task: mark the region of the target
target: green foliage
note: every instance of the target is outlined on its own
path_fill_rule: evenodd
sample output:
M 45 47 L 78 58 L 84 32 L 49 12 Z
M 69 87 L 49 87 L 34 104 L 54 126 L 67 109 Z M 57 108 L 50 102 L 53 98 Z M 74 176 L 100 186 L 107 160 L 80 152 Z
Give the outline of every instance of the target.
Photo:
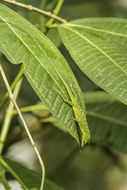
M 0 159 L 4 160 L 5 164 L 7 164 L 13 171 L 18 177 L 22 183 L 26 187 L 25 190 L 27 189 L 32 190 L 38 190 L 40 186 L 41 180 L 41 175 L 27 168 L 26 168 L 18 163 L 15 162 L 6 158 L 2 158 Z M 56 185 L 51 181 L 49 180 L 45 180 L 45 183 L 44 190 L 62 190 L 64 189 Z M 5 168 L 4 171 L 3 169 L 4 174 L 2 178 L 3 178 L 2 182 L 5 182 L 2 184 L 7 184 L 7 181 L 5 181 L 5 176 L 4 178 L 5 172 L 6 171 L 7 172 L 11 170 L 8 170 L 8 166 L 5 171 Z M 5 189 L 9 190 L 8 186 L 6 185 L 7 188 Z M 0 165 L 2 170 L 3 166 Z
M 53 126 L 57 127 L 63 131 L 68 133 L 76 139 L 79 144 L 83 146 L 90 139 L 91 144 L 100 145 L 115 149 L 122 152 L 127 152 L 127 119 L 126 115 L 127 109 L 127 52 L 127 20 L 115 18 L 84 18 L 66 22 L 60 17 L 55 18 L 63 23 L 58 24 L 54 18 L 49 18 L 38 14 L 38 12 L 27 13 L 27 10 L 23 13 L 31 23 L 24 18 L 2 4 L 0 4 L 0 49 L 10 63 L 14 65 L 23 64 L 23 69 L 20 73 L 25 75 L 31 86 L 42 102 L 21 109 L 21 112 L 31 112 L 41 124 L 49 123 Z M 37 190 L 40 188 L 41 176 L 38 174 L 9 159 L 0 156 L 0 180 L 3 184 L 6 190 L 10 189 L 6 177 L 6 173 L 11 173 L 14 178 L 20 183 L 23 189 Z M 73 72 L 68 64 L 71 59 L 67 62 L 62 54 L 58 48 L 62 42 L 81 71 L 96 85 L 107 92 L 101 91 L 86 92 L 83 94 Z M 50 2 L 46 1 L 36 2 L 43 9 L 52 10 L 56 4 L 57 0 Z M 46 178 L 44 190 L 61 190 L 64 189 L 56 185 L 51 181 Z M 78 2 L 74 1 L 66 1 L 64 9 L 68 5 L 72 6 Z M 85 2 L 81 0 L 79 8 L 85 3 L 96 2 L 92 0 Z M 8 96 L 7 94 L 0 105 L 3 107 Z M 13 90 L 19 78 L 19 74 L 12 86 Z M 12 111 L 11 120 L 16 113 L 16 110 L 12 110 Z M 97 1 L 101 5 L 106 1 Z M 87 86 L 86 79 L 82 85 Z M 43 33 L 37 29 L 34 25 L 41 29 Z M 0 138 L 0 144 L 7 139 L 1 140 Z M 54 9 L 56 14 L 60 11 Z M 58 153 L 53 150 L 55 155 Z M 62 4 L 63 0 L 58 2 Z M 9 128 L 11 121 L 8 125 Z M 49 16 L 52 16 L 49 12 Z M 90 137 L 89 135 L 90 128 Z
M 80 69 L 93 81 L 99 86 L 105 90 L 119 100 L 125 104 L 127 104 L 127 93 L 126 89 L 127 83 L 127 71 L 126 66 L 127 56 L 126 52 L 127 32 L 126 28 L 127 24 L 127 21 L 123 19 L 110 19 L 105 18 L 101 19 L 82 19 L 74 21 L 70 23 L 64 24 L 59 27 L 60 34 L 64 44 Z
M 127 110 L 126 106 L 115 99 L 110 95 L 104 92 L 100 91 L 96 92 L 90 92 L 84 93 L 84 99 L 86 103 L 86 107 L 87 111 L 86 112 L 88 123 L 90 129 L 91 135 L 91 143 L 93 143 L 110 147 L 123 152 L 127 152 L 127 145 L 126 141 L 127 137 L 127 119 L 126 114 Z M 41 102 L 34 106 L 33 107 L 33 113 L 36 114 L 41 117 L 46 108 L 44 110 Z M 49 115 L 49 117 L 45 119 L 42 119 L 42 122 L 52 122 L 55 126 L 59 128 L 59 126 L 56 120 Z M 38 106 L 40 107 L 35 107 Z M 42 110 L 41 108 L 42 105 Z
M 43 34 L 27 21 L 17 14 L 1 4 L 0 9 L 0 16 L 1 20 L 0 24 L 1 30 L 0 40 L 0 47 L 2 51 L 13 64 L 24 63 L 24 73 L 26 77 L 32 86 L 35 91 L 43 102 L 47 105 L 51 112 L 58 120 L 62 129 L 68 132 L 75 137 L 78 142 L 80 142 L 79 135 L 77 129 L 77 123 L 71 120 L 75 118 L 72 107 L 66 103 L 60 95 L 56 90 L 60 91 L 66 99 L 70 99 L 68 92 L 65 85 L 60 77 L 61 75 L 63 79 L 68 85 L 72 83 L 75 95 L 75 96 L 83 111 L 84 109 L 84 103 L 81 91 L 77 82 L 69 66 L 64 58 L 55 46 Z M 8 15 L 5 13 L 8 12 Z
M 87 93 L 85 96 L 86 105 L 87 111 L 87 118 L 91 133 L 91 142 L 111 147 L 123 152 L 127 152 L 127 141 L 126 143 L 127 135 L 127 119 L 126 115 L 127 109 L 125 105 L 119 102 L 109 95 L 103 92 L 93 92 L 91 93 Z

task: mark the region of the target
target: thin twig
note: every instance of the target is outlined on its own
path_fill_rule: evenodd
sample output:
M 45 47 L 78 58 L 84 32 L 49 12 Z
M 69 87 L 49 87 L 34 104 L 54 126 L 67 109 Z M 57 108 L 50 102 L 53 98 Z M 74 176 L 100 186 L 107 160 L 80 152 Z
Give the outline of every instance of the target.
M 44 164 L 39 152 L 35 143 L 30 133 L 26 123 L 22 115 L 22 113 L 21 113 L 19 108 L 15 100 L 9 84 L 3 69 L 0 63 L 0 71 L 5 84 L 8 91 L 9 92 L 9 96 L 15 107 L 18 113 L 23 125 L 25 129 L 29 139 L 35 151 L 41 166 L 42 172 L 42 178 L 41 183 L 40 190 L 43 190 L 45 177 L 45 169 Z
M 33 5 L 28 5 L 14 1 L 10 0 L 0 0 L 2 1 L 13 5 L 27 9 L 30 11 L 34 11 L 40 14 L 44 15 L 48 17 L 50 17 L 62 23 L 65 23 L 68 22 L 64 19 L 60 17 L 55 15 L 50 12 L 45 11 L 32 6 Z

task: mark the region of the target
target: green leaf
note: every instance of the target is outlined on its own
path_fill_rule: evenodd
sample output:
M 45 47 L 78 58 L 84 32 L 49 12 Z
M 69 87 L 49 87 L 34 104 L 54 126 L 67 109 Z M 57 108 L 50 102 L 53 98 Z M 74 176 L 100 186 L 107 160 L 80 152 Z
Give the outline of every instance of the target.
M 0 164 L 0 181 L 4 186 L 5 190 L 10 190 L 11 189 L 9 185 L 5 175 L 6 171 L 4 167 Z
M 121 103 L 115 99 L 110 95 L 102 91 L 99 91 L 95 92 L 88 92 L 84 94 L 84 97 L 86 104 L 87 111 L 86 112 L 89 126 L 91 135 L 91 142 L 97 144 L 102 145 L 113 148 L 122 152 L 127 152 L 127 116 L 126 118 L 127 109 L 126 105 L 125 105 Z M 41 121 L 44 122 L 50 122 L 57 127 L 59 127 L 57 122 L 54 118 L 50 116 L 45 118 L 44 116 L 43 118 L 43 105 L 41 110 L 40 108 L 39 108 L 34 105 L 32 106 L 39 114 L 40 117 L 42 112 L 42 117 Z M 37 106 L 41 107 L 42 103 L 39 103 L 38 102 Z
M 118 150 L 123 152 L 127 152 L 127 116 L 126 118 L 127 109 L 126 105 L 123 104 L 114 99 L 114 98 L 106 93 L 102 92 L 90 92 L 92 93 L 87 93 L 85 96 L 86 105 L 87 109 L 87 115 L 88 123 L 90 128 L 91 136 L 91 142 L 98 144 L 104 145 Z
M 39 190 L 40 185 L 41 181 L 41 175 L 25 167 L 18 163 L 6 158 L 1 158 L 11 169 L 11 171 L 12 169 L 14 173 L 15 172 L 18 177 L 27 188 L 31 190 Z M 51 181 L 46 179 L 45 181 L 44 190 L 64 190 L 63 188 L 58 186 Z M 7 168 L 6 170 L 8 171 Z
M 44 103 L 45 103 L 57 120 L 60 125 L 59 126 L 65 131 L 70 133 L 79 143 L 80 141 L 78 129 L 77 122 L 72 119 L 75 118 L 74 113 L 72 107 L 64 101 L 60 94 L 60 92 L 65 99 L 70 100 L 70 98 L 66 87 L 60 77 L 61 76 L 68 86 L 72 85 L 75 95 L 75 97 L 83 111 L 85 111 L 84 102 L 83 96 L 79 86 L 74 75 L 66 61 L 62 55 L 52 42 L 36 28 L 22 17 L 17 14 L 13 11 L 6 7 L 0 4 L 0 20 L 1 18 L 0 27 L 0 48 L 7 58 L 14 64 L 23 63 L 24 65 L 25 75 L 29 82 L 42 101 Z
M 73 21 L 69 23 L 60 25 L 59 27 L 59 31 L 64 44 L 79 67 L 92 81 L 112 95 L 123 103 L 127 104 L 127 49 L 127 20 L 123 19 L 101 18 L 99 19 L 94 18 L 90 19 L 82 19 Z

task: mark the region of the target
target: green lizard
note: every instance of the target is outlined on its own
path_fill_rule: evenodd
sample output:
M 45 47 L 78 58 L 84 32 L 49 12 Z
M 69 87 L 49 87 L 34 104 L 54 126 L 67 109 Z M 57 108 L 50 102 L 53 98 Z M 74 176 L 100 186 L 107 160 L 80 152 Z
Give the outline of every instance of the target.
M 84 115 L 83 111 L 78 103 L 78 101 L 77 101 L 75 96 L 72 90 L 71 89 L 60 74 L 52 62 L 49 58 L 45 51 L 42 48 L 35 39 L 33 39 L 38 46 L 44 54 L 46 57 L 48 61 L 52 66 L 55 71 L 56 72 L 63 83 L 67 91 L 70 98 L 70 100 L 67 100 L 64 96 L 60 91 L 56 89 L 56 90 L 63 99 L 67 104 L 72 105 L 73 110 L 74 112 L 75 118 L 74 118 L 78 123 L 79 126 L 82 133 L 82 136 L 81 147 L 85 146 L 83 145 L 90 141 L 90 134 L 89 129 L 87 123 L 85 113 Z
M 14 24 L 8 23 L 10 22 L 2 21 L 4 23 L 8 25 L 10 24 L 11 25 L 15 26 L 25 32 L 36 44 L 45 56 L 47 60 L 52 66 L 55 71 L 63 83 L 65 87 L 70 98 L 70 100 L 67 100 L 64 96 L 60 91 L 56 89 L 55 91 L 61 96 L 66 103 L 72 106 L 74 113 L 75 117 L 74 120 L 76 120 L 78 124 L 82 134 L 81 147 L 83 147 L 83 145 L 90 141 L 90 134 L 89 129 L 87 123 L 85 114 L 78 103 L 77 99 L 72 89 L 71 88 L 63 78 L 62 76 L 57 69 L 50 59 L 47 54 L 36 40 L 33 36 L 22 28 Z
M 63 79 L 60 74 L 59 76 L 61 79 L 68 93 L 71 100 L 71 101 L 66 99 L 64 96 L 59 90 L 55 89 L 54 90 L 59 93 L 59 94 L 66 103 L 72 106 L 74 113 L 75 117 L 74 120 L 76 120 L 79 126 L 82 133 L 82 136 L 81 147 L 85 146 L 83 145 L 90 141 L 90 134 L 89 129 L 87 123 L 86 117 L 77 101 L 75 96 L 72 90 Z

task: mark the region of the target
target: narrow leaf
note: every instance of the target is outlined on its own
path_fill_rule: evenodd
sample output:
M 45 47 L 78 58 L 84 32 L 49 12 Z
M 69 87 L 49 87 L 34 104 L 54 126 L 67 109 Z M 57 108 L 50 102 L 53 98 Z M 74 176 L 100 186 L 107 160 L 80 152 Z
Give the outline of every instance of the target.
M 74 114 L 73 107 L 68 104 L 67 101 L 71 101 L 71 98 L 68 92 L 70 91 L 65 87 L 68 86 L 69 90 L 71 85 L 75 95 L 75 98 L 82 110 L 85 111 L 84 102 L 83 96 L 79 86 L 69 66 L 64 58 L 59 51 L 50 40 L 25 19 L 6 7 L 0 4 L 0 20 L 1 18 L 0 26 L 0 47 L 2 51 L 11 62 L 15 64 L 22 63 L 24 64 L 25 75 L 35 91 L 43 102 L 46 104 L 52 113 L 57 119 L 60 124 L 61 128 L 65 131 L 69 132 L 73 137 L 75 137 L 78 142 L 83 141 L 80 137 L 79 131 L 79 127 L 76 121 L 74 121 L 75 116 Z M 87 125 L 86 121 L 85 123 L 86 127 Z
M 62 39 L 64 44 L 79 67 L 89 78 L 99 86 L 105 90 L 119 100 L 125 104 L 127 104 L 127 45 L 127 20 L 123 19 L 102 18 L 98 19 L 95 18 L 91 19 L 81 19 L 73 21 L 69 23 L 60 25 L 59 30 Z
M 41 180 L 41 175 L 25 167 L 18 163 L 6 158 L 2 158 L 9 166 L 17 175 L 22 182 L 28 189 L 33 190 L 38 190 L 40 186 Z M 63 190 L 63 188 L 58 186 L 51 181 L 46 179 L 44 187 L 44 190 Z

